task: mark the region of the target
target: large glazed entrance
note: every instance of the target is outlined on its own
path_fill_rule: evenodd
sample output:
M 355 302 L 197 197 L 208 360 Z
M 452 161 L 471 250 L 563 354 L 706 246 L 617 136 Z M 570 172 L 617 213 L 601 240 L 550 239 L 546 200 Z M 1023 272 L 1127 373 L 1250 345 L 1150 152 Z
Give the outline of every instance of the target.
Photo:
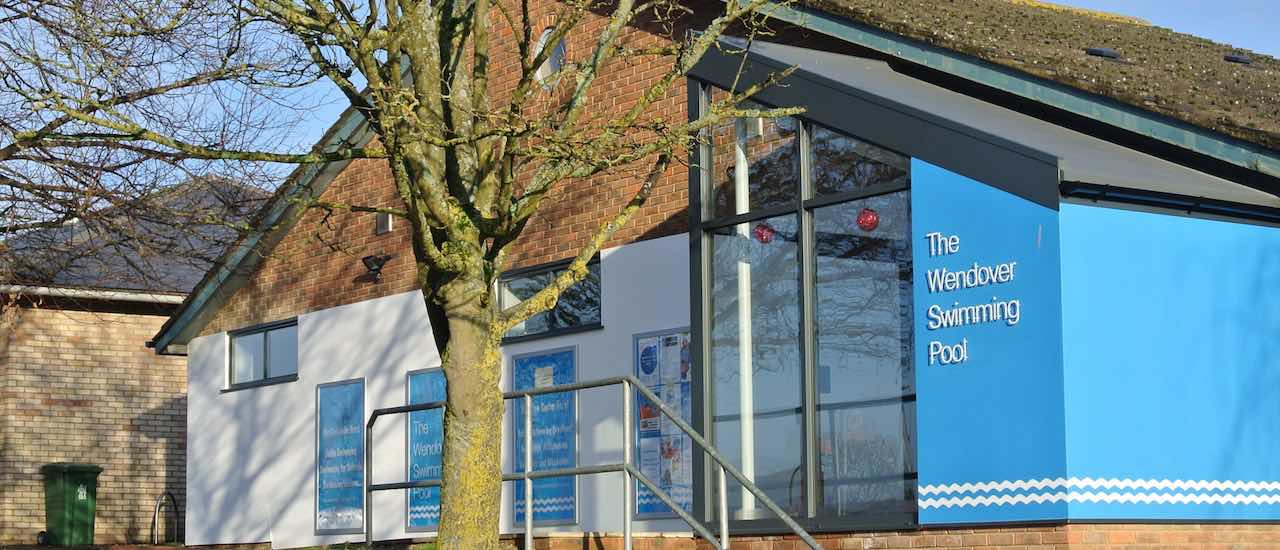
M 705 397 L 704 425 L 717 447 L 787 512 L 818 526 L 902 526 L 914 523 L 916 482 L 911 280 L 910 161 L 906 156 L 801 119 L 736 119 L 710 130 L 700 151 L 700 295 Z M 765 525 L 771 515 L 748 493 L 733 485 L 728 492 L 731 519 Z M 720 90 L 706 89 L 701 103 L 705 106 L 720 98 Z M 718 490 L 701 476 L 708 496 Z

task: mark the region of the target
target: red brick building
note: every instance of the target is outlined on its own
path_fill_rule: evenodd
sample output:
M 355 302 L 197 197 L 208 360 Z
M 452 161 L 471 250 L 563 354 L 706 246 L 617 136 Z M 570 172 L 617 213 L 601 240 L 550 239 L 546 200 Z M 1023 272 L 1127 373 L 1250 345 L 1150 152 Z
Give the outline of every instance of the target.
M 773 6 L 777 34 L 741 53 L 713 52 L 650 114 L 682 121 L 733 84 L 747 86 L 784 67 L 800 67 L 792 78 L 757 97 L 763 105 L 806 107 L 795 119 L 734 121 L 713 129 L 691 164 L 667 171 L 642 213 L 608 243 L 590 277 L 550 312 L 515 329 L 504 346 L 506 389 L 632 374 L 674 391 L 671 403 L 773 502 L 829 548 L 1268 548 L 1279 544 L 1274 395 L 1247 391 L 1275 364 L 1266 344 L 1272 321 L 1249 306 L 1278 299 L 1254 280 L 1278 273 L 1269 256 L 1280 220 L 1280 126 L 1264 113 L 1276 108 L 1280 61 L 1231 48 L 1130 20 L 1031 4 L 994 1 L 876 3 L 850 0 L 803 7 Z M 362 540 L 364 499 L 327 492 L 330 472 L 363 472 L 363 463 L 328 462 L 350 450 L 326 434 L 347 433 L 330 412 L 363 419 L 374 409 L 428 400 L 439 360 L 418 290 L 407 228 L 369 214 L 312 212 L 280 227 L 304 192 L 349 205 L 396 206 L 386 167 L 371 160 L 299 172 L 264 213 L 262 229 L 230 251 L 154 338 L 159 352 L 188 355 L 188 541 L 194 544 L 266 543 L 285 548 Z M 504 301 L 528 298 L 640 184 L 634 177 L 619 176 L 566 184 L 529 226 L 497 291 Z M 535 499 L 536 534 L 555 548 L 615 545 L 624 523 L 617 475 L 584 477 Z M 645 425 L 642 408 L 637 462 L 697 518 L 715 526 L 718 491 L 711 461 L 664 423 Z M 572 402 L 563 448 L 579 466 L 606 463 L 621 457 L 622 417 L 616 393 L 583 391 Z M 421 479 L 438 458 L 424 419 L 381 423 L 373 437 L 373 479 L 342 478 L 333 486 Z M 377 493 L 369 504 L 376 541 L 430 536 L 440 507 L 423 493 Z M 753 548 L 793 548 L 801 544 L 755 494 L 729 487 L 730 531 Z M 618 61 L 605 70 L 593 106 L 623 109 L 661 70 Z M 635 530 L 654 548 L 703 545 L 685 524 L 640 498 Z M 604 19 L 592 14 L 563 48 L 568 59 L 587 51 Z M 359 116 L 348 111 L 326 138 L 334 143 L 369 140 Z M 506 484 L 499 531 L 520 533 L 518 495 Z M 628 37 L 637 48 L 669 39 L 653 29 L 633 28 Z M 361 259 L 386 255 L 380 283 L 371 280 Z M 498 89 L 516 65 L 504 58 L 494 63 Z M 1174 320 L 1221 319 L 1222 332 Z M 1187 266 L 1202 263 L 1226 267 L 1222 278 Z M 1233 98 L 1229 115 L 1204 97 Z M 516 442 L 504 449 L 513 472 Z

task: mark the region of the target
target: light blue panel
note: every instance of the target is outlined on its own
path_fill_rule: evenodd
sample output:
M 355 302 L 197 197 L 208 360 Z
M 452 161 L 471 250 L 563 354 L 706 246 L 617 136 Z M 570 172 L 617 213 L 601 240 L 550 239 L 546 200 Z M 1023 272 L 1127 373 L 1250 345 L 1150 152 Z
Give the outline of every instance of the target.
M 353 380 L 316 386 L 317 408 L 317 443 L 315 528 L 316 534 L 358 533 L 363 531 L 364 483 L 364 380 Z
M 407 463 L 408 471 L 407 480 L 414 481 L 441 479 L 443 442 L 443 409 L 409 412 L 407 445 L 408 459 Z M 434 531 L 439 527 L 440 513 L 440 489 L 436 487 L 407 490 L 407 517 L 406 530 L 411 531 Z M 408 377 L 408 405 L 444 401 L 446 397 L 446 380 L 442 368 L 410 373 Z
M 1071 477 L 1120 481 L 1094 485 L 1077 480 L 1062 489 L 1071 493 L 1070 517 L 1081 519 L 1280 519 L 1280 326 L 1280 229 L 1183 217 L 1067 204 L 1061 212 L 1068 460 Z
M 534 396 L 532 400 L 532 471 L 556 470 L 576 467 L 576 398 L 573 391 Z M 575 350 L 571 348 L 513 357 L 512 384 L 514 391 L 570 384 L 576 381 Z M 536 525 L 569 524 L 576 522 L 576 482 L 573 476 L 537 479 L 533 481 L 533 518 Z M 524 471 L 524 400 L 509 401 L 512 410 L 514 472 Z M 524 520 L 524 487 L 522 482 L 515 484 L 513 503 L 515 522 L 522 525 Z
M 1066 518 L 1066 502 L 1038 495 L 1034 480 L 1060 478 L 1065 472 L 1064 426 L 1062 392 L 1058 214 L 1050 209 L 913 158 L 912 181 L 915 337 L 919 483 L 919 517 L 921 524 L 986 523 Z M 986 266 L 998 280 L 980 286 L 950 290 L 930 289 L 930 272 L 937 278 L 943 269 L 975 275 Z M 977 322 L 930 328 L 939 313 L 980 304 L 983 309 L 959 310 L 964 314 L 978 314 Z M 944 356 L 930 354 L 934 342 L 946 345 L 966 344 L 967 359 L 943 365 Z M 935 232 L 959 238 L 957 251 L 931 251 L 927 234 Z M 999 320 L 982 316 L 995 313 L 999 309 Z

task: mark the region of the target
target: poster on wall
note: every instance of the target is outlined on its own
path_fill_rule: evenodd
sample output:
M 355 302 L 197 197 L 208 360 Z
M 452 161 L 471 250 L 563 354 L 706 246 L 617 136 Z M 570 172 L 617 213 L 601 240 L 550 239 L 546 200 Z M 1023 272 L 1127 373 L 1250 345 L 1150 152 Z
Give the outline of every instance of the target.
M 549 470 L 574 467 L 576 463 L 576 395 L 571 392 L 535 396 L 532 400 L 532 471 Z M 575 382 L 575 348 L 565 348 L 512 357 L 512 390 L 525 390 L 567 384 Z M 572 476 L 533 480 L 533 519 L 536 525 L 576 523 L 576 479 Z M 513 472 L 524 471 L 524 400 L 511 400 L 514 459 Z M 516 525 L 524 522 L 524 489 L 522 481 L 514 486 L 514 514 Z
M 316 390 L 317 408 L 317 452 L 315 529 L 317 534 L 361 533 L 363 528 L 364 479 L 364 380 L 351 380 L 342 382 L 318 385 Z
M 692 440 L 643 396 L 638 396 L 635 410 L 637 447 L 636 457 L 640 471 L 656 484 L 687 512 L 693 512 Z M 689 331 L 683 328 L 634 336 L 634 367 L 636 377 L 686 422 L 691 421 L 691 360 Z M 639 518 L 672 517 L 675 513 L 645 486 L 637 482 L 635 512 Z
M 407 481 L 436 480 L 441 479 L 443 441 L 443 408 L 408 413 L 407 436 Z M 407 491 L 407 517 L 406 530 L 412 532 L 437 531 L 440 518 L 440 487 L 411 489 Z M 443 369 L 436 368 L 409 373 L 407 404 L 417 404 L 444 401 L 446 397 L 446 383 Z

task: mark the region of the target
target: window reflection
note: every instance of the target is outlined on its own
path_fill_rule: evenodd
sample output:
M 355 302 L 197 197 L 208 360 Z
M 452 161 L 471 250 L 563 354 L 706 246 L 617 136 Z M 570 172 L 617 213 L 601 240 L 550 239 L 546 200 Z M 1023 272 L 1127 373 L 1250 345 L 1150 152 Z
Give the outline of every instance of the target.
M 714 167 L 712 198 L 710 209 L 713 217 L 722 217 L 797 203 L 800 176 L 800 157 L 797 120 L 789 117 L 779 118 L 748 118 L 732 119 L 718 125 L 713 130 Z
M 894 184 L 906 185 L 909 178 L 909 157 L 839 133 L 820 126 L 814 126 L 810 142 L 814 189 L 817 196 L 860 190 L 879 185 Z
M 802 372 L 799 341 L 798 272 L 798 240 L 796 216 L 788 215 L 721 229 L 712 234 L 711 334 L 713 426 L 716 447 L 776 502 L 796 513 L 804 511 L 788 504 L 801 504 L 791 497 L 802 484 L 803 429 L 801 412 Z M 744 493 L 738 484 L 731 484 L 728 493 L 732 518 L 752 519 L 771 515 L 748 493 Z
M 816 359 L 819 378 L 817 402 L 818 452 L 823 515 L 845 516 L 861 513 L 910 512 L 914 507 L 914 447 L 905 407 L 914 406 L 902 397 L 915 395 L 912 367 L 910 204 L 907 190 L 814 210 Z M 869 211 L 875 214 L 877 224 L 861 223 Z

